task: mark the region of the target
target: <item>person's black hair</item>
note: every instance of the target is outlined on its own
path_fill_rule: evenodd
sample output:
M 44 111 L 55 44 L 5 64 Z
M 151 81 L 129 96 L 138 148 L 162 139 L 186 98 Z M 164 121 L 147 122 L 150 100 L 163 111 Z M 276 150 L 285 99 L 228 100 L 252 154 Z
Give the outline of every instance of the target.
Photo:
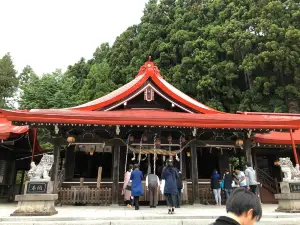
M 217 171 L 217 169 L 214 169 L 213 172 L 214 175 Z
M 249 162 L 247 162 L 246 165 L 248 167 L 252 167 L 252 164 Z
M 134 169 L 139 169 L 140 165 L 139 167 L 139 164 L 134 164 Z
M 131 163 L 128 167 L 128 171 L 127 169 L 128 172 L 133 169 L 133 165 Z
M 173 160 L 169 159 L 167 159 L 166 162 L 166 166 L 170 168 L 171 167 L 173 167 Z
M 256 195 L 249 191 L 244 189 L 245 188 L 238 188 L 233 191 L 233 192 L 229 197 L 226 203 L 226 211 L 234 214 L 237 216 L 241 216 L 243 213 L 247 213 L 248 211 L 252 209 L 253 211 L 253 215 L 252 219 L 256 217 L 258 222 L 261 219 L 262 215 L 262 208 L 259 199 Z
M 229 170 L 229 169 L 226 168 L 224 171 L 225 173 L 230 171 Z

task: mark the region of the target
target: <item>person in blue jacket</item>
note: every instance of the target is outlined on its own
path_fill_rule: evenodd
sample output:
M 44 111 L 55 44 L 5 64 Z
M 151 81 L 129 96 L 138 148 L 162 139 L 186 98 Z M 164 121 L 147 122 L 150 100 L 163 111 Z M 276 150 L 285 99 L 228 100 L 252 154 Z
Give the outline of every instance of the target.
M 167 202 L 168 210 L 168 214 L 172 214 L 174 213 L 174 209 L 177 204 L 177 198 L 178 192 L 177 183 L 177 179 L 179 179 L 178 171 L 173 166 L 173 161 L 172 159 L 168 159 L 166 163 L 166 167 L 163 170 L 162 175 L 162 179 L 166 180 L 165 181 L 164 192 L 163 192 Z
M 221 206 L 221 193 L 220 180 L 220 176 L 217 170 L 215 169 L 213 172 L 212 176 L 211 177 L 211 188 L 213 192 L 215 198 L 216 204 L 216 205 Z
M 131 172 L 130 180 L 132 181 L 131 191 L 131 195 L 135 198 L 134 199 L 135 210 L 139 210 L 139 197 L 144 195 L 143 186 L 142 187 L 143 173 L 139 170 L 139 166 L 140 165 L 136 164 L 134 166 L 134 171 Z

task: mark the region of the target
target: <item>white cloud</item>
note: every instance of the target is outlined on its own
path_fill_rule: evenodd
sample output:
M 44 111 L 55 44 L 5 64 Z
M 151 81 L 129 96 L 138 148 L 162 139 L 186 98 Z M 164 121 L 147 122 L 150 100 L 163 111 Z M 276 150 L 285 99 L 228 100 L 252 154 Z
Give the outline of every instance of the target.
M 68 65 L 73 64 L 82 57 L 91 58 L 97 46 L 104 42 L 108 42 L 112 44 L 116 37 L 130 26 L 139 23 L 145 4 L 148 0 L 25 0 L 0 0 L 0 19 L 1 23 L 0 46 L 0 58 L 6 53 L 10 52 L 13 58 L 16 68 L 19 72 L 27 65 L 32 66 L 36 73 L 40 74 L 54 71 L 57 68 L 66 69 Z

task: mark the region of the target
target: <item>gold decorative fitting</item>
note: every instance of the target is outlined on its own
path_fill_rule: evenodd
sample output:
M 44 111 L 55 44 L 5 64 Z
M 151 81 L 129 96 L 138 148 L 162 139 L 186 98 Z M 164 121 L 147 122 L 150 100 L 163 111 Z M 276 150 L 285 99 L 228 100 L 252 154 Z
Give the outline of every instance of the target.
M 147 64 L 148 67 L 151 67 L 151 64 Z
M 70 143 L 74 143 L 75 141 L 75 137 L 71 136 L 70 135 L 67 139 L 67 142 Z

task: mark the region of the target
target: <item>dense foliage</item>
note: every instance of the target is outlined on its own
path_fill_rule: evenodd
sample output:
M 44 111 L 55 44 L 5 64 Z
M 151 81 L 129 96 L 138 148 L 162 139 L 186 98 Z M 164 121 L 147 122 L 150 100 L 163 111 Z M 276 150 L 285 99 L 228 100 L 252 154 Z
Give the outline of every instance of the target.
M 145 7 L 144 14 L 139 24 L 131 26 L 118 37 L 112 46 L 106 43 L 101 44 L 96 50 L 92 59 L 88 60 L 82 59 L 70 66 L 64 74 L 59 71 L 41 76 L 37 76 L 30 67 L 25 67 L 20 76 L 20 87 L 21 91 L 20 108 L 58 108 L 71 106 L 92 100 L 106 94 L 133 79 L 139 68 L 150 55 L 159 67 L 164 78 L 181 90 L 203 103 L 220 110 L 229 112 L 244 111 L 283 112 L 299 112 L 300 80 L 300 6 L 297 0 L 157 0 L 149 0 Z M 2 99 L 9 97 L 16 84 L 13 78 L 15 73 L 12 66 L 11 72 L 2 73 L 0 60 L 0 80 L 5 79 L 11 87 L 5 92 L 0 88 Z
M 13 107 L 12 103 L 12 99 L 16 93 L 18 84 L 18 80 L 16 76 L 17 72 L 14 68 L 14 66 L 10 54 L 7 54 L 0 58 L 0 108 L 4 108 Z

